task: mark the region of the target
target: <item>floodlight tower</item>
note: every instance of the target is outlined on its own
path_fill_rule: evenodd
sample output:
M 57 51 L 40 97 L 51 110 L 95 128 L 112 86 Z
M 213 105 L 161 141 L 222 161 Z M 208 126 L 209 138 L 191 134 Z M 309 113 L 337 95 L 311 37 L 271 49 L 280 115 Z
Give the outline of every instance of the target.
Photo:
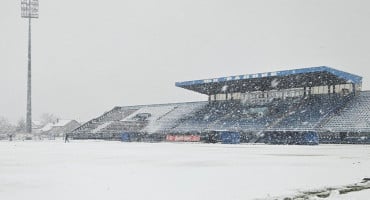
M 31 19 L 33 18 L 37 18 L 39 17 L 38 13 L 39 9 L 39 5 L 38 0 L 21 0 L 21 14 L 22 18 L 28 18 L 28 65 L 27 86 L 27 104 L 26 125 L 26 132 L 28 133 L 32 133 L 32 114 L 31 93 Z

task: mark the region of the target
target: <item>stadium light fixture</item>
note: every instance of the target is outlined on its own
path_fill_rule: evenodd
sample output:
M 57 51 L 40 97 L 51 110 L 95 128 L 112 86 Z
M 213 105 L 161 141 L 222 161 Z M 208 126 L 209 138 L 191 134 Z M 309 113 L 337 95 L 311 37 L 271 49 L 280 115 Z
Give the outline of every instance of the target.
M 21 14 L 22 18 L 28 18 L 28 64 L 27 85 L 27 104 L 26 125 L 26 132 L 28 133 L 32 133 L 32 113 L 31 92 L 31 19 L 34 18 L 38 18 L 39 16 L 39 4 L 38 0 L 21 0 Z

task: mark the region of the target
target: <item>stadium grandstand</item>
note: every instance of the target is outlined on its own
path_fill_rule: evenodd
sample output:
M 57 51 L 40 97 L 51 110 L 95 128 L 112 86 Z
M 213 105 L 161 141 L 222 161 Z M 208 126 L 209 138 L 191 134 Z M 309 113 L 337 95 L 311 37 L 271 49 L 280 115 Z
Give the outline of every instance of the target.
M 363 77 L 324 66 L 307 68 L 224 77 L 218 78 L 180 82 L 176 82 L 175 86 L 207 95 L 209 101 L 162 104 L 115 107 L 111 110 L 91 120 L 77 128 L 70 133 L 73 139 L 95 139 L 137 141 L 195 141 L 218 142 L 217 137 L 212 137 L 222 132 L 239 133 L 238 141 L 248 143 L 294 144 L 341 143 L 370 143 L 370 91 L 361 91 Z

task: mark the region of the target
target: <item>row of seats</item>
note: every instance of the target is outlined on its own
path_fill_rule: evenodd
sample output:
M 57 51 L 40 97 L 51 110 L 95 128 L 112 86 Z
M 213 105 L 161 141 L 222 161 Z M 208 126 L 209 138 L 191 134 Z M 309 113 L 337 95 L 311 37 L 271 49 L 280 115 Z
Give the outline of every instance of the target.
M 274 127 L 275 129 L 294 130 L 311 130 L 316 128 L 323 118 L 327 116 L 331 112 L 332 112 L 336 105 L 341 105 L 344 100 L 343 96 L 337 95 L 313 95 L 302 100 L 301 104 L 297 109 L 293 111 L 279 123 Z
M 330 131 L 338 131 L 359 132 L 357 131 L 364 132 L 370 132 L 370 91 L 365 91 L 356 96 L 347 104 L 345 108 L 335 115 L 333 115 L 331 119 L 323 126 L 323 129 Z
M 264 104 L 252 105 L 243 103 L 239 101 L 224 101 L 212 102 L 197 112 L 193 115 L 181 120 L 181 122 L 178 127 L 174 128 L 173 132 L 194 132 L 192 131 L 200 132 L 208 130 L 223 130 L 246 131 L 253 131 L 265 129 L 271 125 L 279 118 L 283 116 L 288 109 L 300 102 L 300 98 L 290 98 L 288 99 L 274 99 Z
M 94 136 L 94 135 L 98 135 L 102 133 L 104 131 L 105 127 L 109 125 L 110 122 L 117 121 L 122 119 L 128 116 L 137 110 L 139 108 L 133 107 L 116 107 L 111 110 L 98 117 L 91 120 L 79 127 L 73 131 L 72 132 L 73 137 L 78 138 L 90 138 Z
M 157 133 L 164 133 L 176 126 L 180 119 L 191 114 L 192 113 L 197 111 L 207 104 L 207 102 L 192 102 L 188 103 L 181 103 L 157 105 L 149 105 L 115 108 L 99 117 L 88 122 L 72 132 L 73 138 L 80 139 L 90 138 L 94 139 L 101 138 L 117 138 L 122 132 L 140 132 L 152 134 Z M 137 117 L 146 115 L 146 118 Z
M 121 133 L 128 132 L 151 134 L 188 133 L 199 133 L 211 130 L 229 130 L 243 132 L 258 132 L 278 130 L 310 130 L 314 129 L 333 130 L 342 130 L 346 128 L 353 130 L 358 129 L 370 131 L 370 92 L 361 92 L 360 95 L 352 98 L 351 96 L 344 97 L 338 94 L 332 94 L 314 95 L 304 98 L 300 97 L 281 99 L 276 98 L 265 102 L 264 104 L 247 104 L 237 100 L 225 101 L 180 103 L 157 105 L 129 106 L 130 107 L 115 107 L 110 111 L 90 121 L 73 131 L 73 137 L 82 139 L 87 138 L 119 138 Z M 338 109 L 345 106 L 342 110 Z

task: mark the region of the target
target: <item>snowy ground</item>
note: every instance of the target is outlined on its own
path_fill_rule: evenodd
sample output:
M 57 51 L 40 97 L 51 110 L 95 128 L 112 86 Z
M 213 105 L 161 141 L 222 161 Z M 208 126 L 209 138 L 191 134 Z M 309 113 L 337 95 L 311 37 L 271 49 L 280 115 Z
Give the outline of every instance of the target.
M 282 197 L 291 196 L 302 191 L 312 190 L 351 184 L 359 182 L 366 177 L 370 177 L 370 146 L 354 145 L 285 146 L 255 145 L 188 144 L 154 143 L 129 143 L 98 141 L 75 141 L 65 144 L 60 141 L 18 141 L 12 142 L 0 141 L 0 199 L 8 200 L 35 199 L 39 200 L 90 199 L 156 199 L 167 200 L 179 199 L 190 200 L 199 199 L 222 200 L 237 199 L 274 199 L 271 197 Z M 343 195 L 334 193 L 327 199 L 370 199 L 370 189 Z

